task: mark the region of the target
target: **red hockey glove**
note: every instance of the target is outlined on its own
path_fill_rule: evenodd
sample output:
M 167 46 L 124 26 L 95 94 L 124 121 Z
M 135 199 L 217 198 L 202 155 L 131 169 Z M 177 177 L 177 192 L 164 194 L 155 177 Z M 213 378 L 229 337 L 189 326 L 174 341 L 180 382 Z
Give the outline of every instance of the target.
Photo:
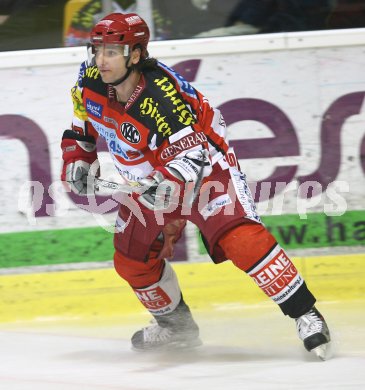
M 180 175 L 176 172 L 176 176 L 172 173 L 173 170 L 161 166 L 155 169 L 150 175 L 145 178 L 140 180 L 139 183 L 143 188 L 144 192 L 136 196 L 137 200 L 144 206 L 150 210 L 154 211 L 167 209 L 172 204 L 179 205 L 180 195 L 183 195 L 184 182 Z
M 66 130 L 63 135 L 61 145 L 63 156 L 63 165 L 61 177 L 61 180 L 68 183 L 73 192 L 80 195 L 85 195 L 94 193 L 94 188 L 90 184 L 89 187 L 87 178 L 89 173 L 95 176 L 99 176 L 100 165 L 97 159 L 96 145 L 94 137 L 89 136 L 85 136 L 71 130 Z

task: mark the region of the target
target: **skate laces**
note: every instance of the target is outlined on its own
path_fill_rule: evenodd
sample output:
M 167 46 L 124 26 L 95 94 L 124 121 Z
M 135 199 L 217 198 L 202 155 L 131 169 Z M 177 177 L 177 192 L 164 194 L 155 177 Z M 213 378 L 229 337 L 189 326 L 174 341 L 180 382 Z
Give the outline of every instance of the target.
M 323 325 L 323 321 L 321 317 L 312 309 L 309 312 L 296 319 L 296 324 L 299 337 L 303 340 L 308 337 L 314 334 L 322 332 Z
M 161 327 L 157 324 L 146 327 L 144 328 L 143 329 L 143 333 L 144 341 L 150 343 L 157 343 L 167 341 L 172 336 L 172 332 L 169 328 L 165 328 Z

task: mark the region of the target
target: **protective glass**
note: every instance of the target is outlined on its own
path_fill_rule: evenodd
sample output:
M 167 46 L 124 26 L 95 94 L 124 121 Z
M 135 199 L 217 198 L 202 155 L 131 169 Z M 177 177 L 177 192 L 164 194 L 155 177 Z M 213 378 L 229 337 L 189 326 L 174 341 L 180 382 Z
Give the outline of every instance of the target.
M 124 56 L 124 57 L 128 57 L 129 53 L 129 48 L 127 45 L 111 44 L 107 44 L 93 45 L 90 43 L 87 44 L 88 64 L 91 65 L 95 65 L 96 63 L 96 56 L 98 52 L 99 57 L 101 53 L 105 56 L 111 58 L 115 57 L 120 54 Z

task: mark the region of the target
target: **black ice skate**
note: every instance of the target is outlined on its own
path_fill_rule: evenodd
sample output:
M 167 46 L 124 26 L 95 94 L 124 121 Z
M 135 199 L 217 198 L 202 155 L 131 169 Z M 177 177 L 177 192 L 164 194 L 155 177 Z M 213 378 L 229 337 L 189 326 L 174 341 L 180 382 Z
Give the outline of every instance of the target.
M 311 351 L 315 353 L 321 360 L 325 360 L 329 357 L 330 353 L 329 349 L 331 340 L 329 330 L 327 325 L 323 317 L 314 306 L 312 309 L 300 317 L 296 319 L 297 331 L 300 339 L 303 340 L 304 346 L 307 351 Z
M 160 316 L 155 316 L 156 323 L 146 327 L 138 331 L 133 335 L 131 340 L 133 349 L 140 351 L 170 349 L 179 349 L 196 347 L 202 344 L 199 335 L 199 329 L 192 317 L 188 307 L 182 299 L 177 308 L 171 313 Z

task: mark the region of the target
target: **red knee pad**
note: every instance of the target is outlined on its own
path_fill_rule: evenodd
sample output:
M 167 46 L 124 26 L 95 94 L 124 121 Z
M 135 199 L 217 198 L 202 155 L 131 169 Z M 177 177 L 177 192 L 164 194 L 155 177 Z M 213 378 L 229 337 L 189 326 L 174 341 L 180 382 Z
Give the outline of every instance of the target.
M 219 246 L 223 249 L 225 256 L 233 262 L 236 266 L 244 271 L 249 269 L 270 251 L 276 243 L 275 239 L 269 231 L 261 224 L 252 222 L 248 222 L 232 229 L 221 237 L 219 241 Z
M 116 272 L 134 288 L 141 288 L 152 285 L 156 283 L 160 280 L 164 267 L 164 259 L 151 258 L 146 262 L 142 262 L 131 259 L 120 253 L 116 251 L 114 255 L 114 265 Z

